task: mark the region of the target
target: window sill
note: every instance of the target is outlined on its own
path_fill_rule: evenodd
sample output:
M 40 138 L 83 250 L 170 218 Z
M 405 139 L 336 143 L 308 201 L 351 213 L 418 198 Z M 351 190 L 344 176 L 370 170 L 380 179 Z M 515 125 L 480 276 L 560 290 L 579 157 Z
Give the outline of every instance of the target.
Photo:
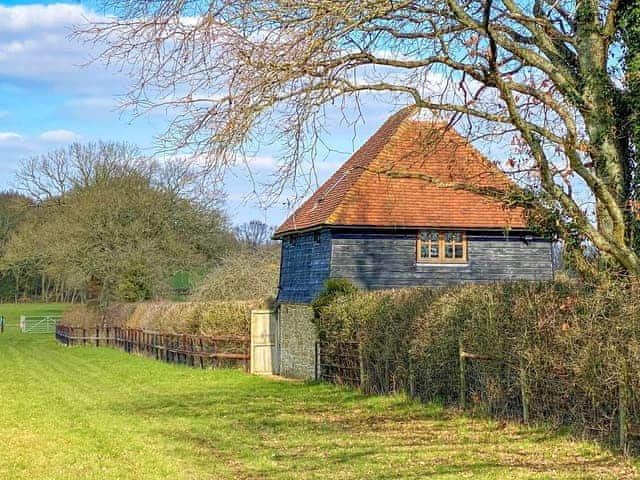
M 468 267 L 470 263 L 466 262 L 465 263 L 459 262 L 454 262 L 450 263 L 442 262 L 444 263 L 434 262 L 415 262 L 415 266 L 419 268 L 430 267 Z

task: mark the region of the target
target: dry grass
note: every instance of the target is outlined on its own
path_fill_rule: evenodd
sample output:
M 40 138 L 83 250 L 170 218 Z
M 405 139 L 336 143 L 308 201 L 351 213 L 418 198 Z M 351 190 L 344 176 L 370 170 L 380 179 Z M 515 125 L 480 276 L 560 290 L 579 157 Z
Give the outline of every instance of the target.
M 93 326 L 100 325 L 105 321 L 111 325 L 160 331 L 168 333 L 185 333 L 211 335 L 248 335 L 250 327 L 250 313 L 252 309 L 265 308 L 266 304 L 258 301 L 234 301 L 224 302 L 151 302 L 110 305 L 104 313 L 100 312 L 96 309 L 82 305 L 75 306 L 67 310 L 63 316 L 63 321 L 66 325 L 77 326 Z

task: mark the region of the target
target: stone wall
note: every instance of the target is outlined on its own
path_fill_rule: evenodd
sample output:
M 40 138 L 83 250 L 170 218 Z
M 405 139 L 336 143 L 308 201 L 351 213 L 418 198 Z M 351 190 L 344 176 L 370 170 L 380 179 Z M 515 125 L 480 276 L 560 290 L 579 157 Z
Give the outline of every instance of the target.
M 313 311 L 309 305 L 284 303 L 279 306 L 279 314 L 280 375 L 285 377 L 311 380 L 315 379 L 316 361 L 316 344 L 317 336 L 316 329 L 312 321 L 313 317 Z

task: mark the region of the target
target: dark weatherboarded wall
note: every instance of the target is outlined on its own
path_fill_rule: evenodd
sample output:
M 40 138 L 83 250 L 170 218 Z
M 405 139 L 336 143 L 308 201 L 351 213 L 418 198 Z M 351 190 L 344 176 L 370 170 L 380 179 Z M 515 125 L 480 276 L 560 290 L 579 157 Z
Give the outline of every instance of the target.
M 327 230 L 295 235 L 295 242 L 291 243 L 291 236 L 285 237 L 282 241 L 282 251 L 280 277 L 280 288 L 278 298 L 278 302 L 299 303 L 308 303 L 323 289 L 325 280 L 329 277 L 331 248 L 331 233 Z
M 435 286 L 461 282 L 482 282 L 520 280 L 543 280 L 552 278 L 553 272 L 551 250 L 551 242 L 541 239 L 535 239 L 525 242 L 522 237 L 514 235 L 507 237 L 501 232 L 467 233 L 468 243 L 468 263 L 446 265 L 416 264 L 416 231 L 410 231 L 403 233 L 379 233 L 341 232 L 337 231 L 333 233 L 332 246 L 332 255 L 330 276 L 348 278 L 361 288 L 373 289 L 415 286 Z
M 321 232 L 298 234 L 294 244 L 285 236 L 282 245 L 282 261 L 278 301 L 290 303 L 309 303 L 320 293 L 327 278 L 348 278 L 361 288 L 374 289 L 416 286 L 436 286 L 461 282 L 478 282 L 551 279 L 553 275 L 551 241 L 537 238 L 525 242 L 523 236 L 514 234 L 507 236 L 501 231 L 476 233 L 468 232 L 468 263 L 447 265 L 416 264 L 416 231 L 392 232 L 369 232 L 338 230 L 330 231 L 325 229 Z

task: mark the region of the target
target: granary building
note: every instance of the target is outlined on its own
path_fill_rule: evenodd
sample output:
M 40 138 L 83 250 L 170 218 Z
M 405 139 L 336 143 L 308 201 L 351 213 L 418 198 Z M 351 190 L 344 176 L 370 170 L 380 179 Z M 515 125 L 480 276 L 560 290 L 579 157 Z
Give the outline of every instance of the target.
M 452 128 L 444 124 L 422 119 L 413 108 L 406 108 L 389 118 L 376 133 L 276 230 L 275 237 L 283 241 L 278 302 L 308 304 L 319 294 L 328 278 L 346 278 L 365 290 L 417 286 L 434 286 L 462 282 L 477 282 L 550 279 L 553 271 L 550 240 L 534 235 L 527 226 L 525 211 L 519 207 L 508 208 L 503 202 L 483 193 L 507 191 L 517 188 L 505 174 Z

